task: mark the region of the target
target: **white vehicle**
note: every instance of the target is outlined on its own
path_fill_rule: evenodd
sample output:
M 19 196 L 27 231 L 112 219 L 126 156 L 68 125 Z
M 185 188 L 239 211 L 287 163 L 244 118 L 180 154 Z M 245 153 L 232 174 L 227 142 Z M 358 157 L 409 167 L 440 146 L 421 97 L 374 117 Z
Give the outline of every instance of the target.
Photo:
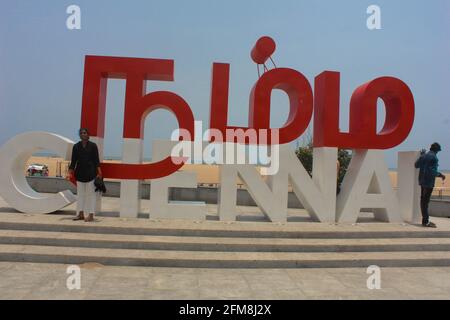
M 48 168 L 46 165 L 38 164 L 32 164 L 28 166 L 27 170 L 28 176 L 48 176 Z

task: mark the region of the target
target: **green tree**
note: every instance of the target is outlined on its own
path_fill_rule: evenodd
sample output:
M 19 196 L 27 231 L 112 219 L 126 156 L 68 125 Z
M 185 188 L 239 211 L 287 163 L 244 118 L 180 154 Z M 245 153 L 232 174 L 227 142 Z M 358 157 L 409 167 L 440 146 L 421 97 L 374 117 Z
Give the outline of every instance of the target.
M 310 176 L 312 176 L 313 160 L 313 147 L 312 142 L 310 142 L 305 145 L 298 148 L 295 152 L 298 158 Z
M 338 149 L 338 159 L 340 167 L 340 169 L 338 175 L 338 186 L 340 187 L 352 158 L 352 155 L 350 151 L 345 149 Z
M 296 150 L 296 154 L 298 158 L 310 176 L 312 176 L 313 160 L 313 144 L 311 140 L 305 145 L 300 147 Z M 346 173 L 352 157 L 351 151 L 343 149 L 339 149 L 338 152 L 339 169 L 338 176 L 338 190 L 340 186 Z

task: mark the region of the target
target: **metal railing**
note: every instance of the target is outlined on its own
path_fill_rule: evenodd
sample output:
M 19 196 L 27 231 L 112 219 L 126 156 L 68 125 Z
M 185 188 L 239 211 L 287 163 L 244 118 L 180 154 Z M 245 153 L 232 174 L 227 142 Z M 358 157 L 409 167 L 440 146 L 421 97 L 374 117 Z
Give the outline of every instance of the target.
M 449 197 L 450 199 L 450 188 L 446 187 L 436 187 L 433 192 L 433 196 L 438 198 L 441 200 L 445 199 L 443 198 L 445 197 Z

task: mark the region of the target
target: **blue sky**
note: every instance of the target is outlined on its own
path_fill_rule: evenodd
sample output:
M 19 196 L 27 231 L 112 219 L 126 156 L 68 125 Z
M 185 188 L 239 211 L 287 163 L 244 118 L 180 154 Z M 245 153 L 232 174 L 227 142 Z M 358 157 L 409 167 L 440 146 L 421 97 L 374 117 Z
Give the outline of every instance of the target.
M 416 120 L 412 133 L 402 145 L 386 153 L 389 167 L 396 167 L 396 150 L 420 150 L 439 140 L 444 150 L 440 156 L 441 169 L 450 169 L 450 83 L 450 0 L 416 1 L 401 0 L 291 1 L 241 0 L 219 1 L 211 0 L 171 1 L 135 0 L 131 1 L 105 0 L 88 1 L 74 0 L 9 1 L 1 0 L 0 23 L 0 145 L 19 133 L 37 130 L 54 132 L 75 140 L 80 120 L 84 59 L 86 54 L 175 59 L 175 82 L 150 82 L 148 90 L 171 90 L 182 96 L 190 105 L 196 118 L 208 124 L 211 72 L 212 62 L 227 62 L 231 64 L 230 101 L 229 121 L 232 125 L 247 125 L 249 91 L 257 79 L 256 67 L 249 57 L 250 50 L 261 35 L 269 35 L 277 41 L 277 49 L 274 58 L 278 66 L 293 68 L 300 71 L 313 83 L 315 76 L 325 70 L 341 71 L 341 128 L 348 128 L 348 103 L 353 90 L 360 85 L 377 77 L 386 75 L 398 77 L 410 86 L 416 100 Z M 124 81 L 115 80 L 110 82 L 107 101 L 106 156 L 120 156 L 123 118 Z M 151 139 L 168 138 L 177 124 L 170 114 L 164 111 L 156 111 L 147 119 L 145 129 L 145 156 L 151 156 Z M 274 92 L 271 119 L 272 126 L 279 127 L 285 122 L 288 113 L 287 98 L 279 92 Z M 366 26 L 367 7 L 373 3 L 381 7 L 382 30 L 369 31 Z M 81 30 L 67 30 L 66 25 L 66 9 L 71 3 L 81 7 Z M 385 112 L 380 105 L 380 126 Z

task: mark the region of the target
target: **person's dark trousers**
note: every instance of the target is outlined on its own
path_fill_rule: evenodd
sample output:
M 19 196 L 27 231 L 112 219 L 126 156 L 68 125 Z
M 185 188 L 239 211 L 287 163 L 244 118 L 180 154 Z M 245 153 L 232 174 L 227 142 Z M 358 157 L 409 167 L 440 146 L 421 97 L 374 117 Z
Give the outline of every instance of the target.
M 423 187 L 422 185 L 421 190 L 421 208 L 423 220 L 422 218 L 422 224 L 427 224 L 429 221 L 429 211 L 428 213 L 429 204 L 433 190 L 433 188 Z

